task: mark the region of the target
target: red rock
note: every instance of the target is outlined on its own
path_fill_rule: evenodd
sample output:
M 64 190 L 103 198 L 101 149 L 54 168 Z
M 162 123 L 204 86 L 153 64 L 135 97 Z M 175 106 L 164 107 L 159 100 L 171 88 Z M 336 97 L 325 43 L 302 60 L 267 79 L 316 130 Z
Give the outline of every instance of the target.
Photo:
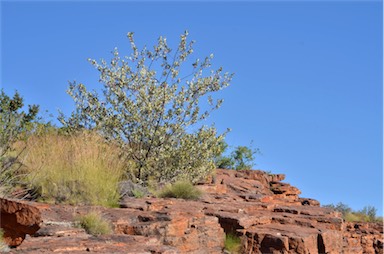
M 0 226 L 4 231 L 4 240 L 7 245 L 11 247 L 15 247 L 21 244 L 25 238 L 27 234 L 33 234 L 40 228 L 41 218 L 40 211 L 36 208 L 26 203 L 17 202 L 17 201 L 0 198 Z
M 321 207 L 318 201 L 299 197 L 301 191 L 286 183 L 279 182 L 286 176 L 268 174 L 260 170 L 250 171 L 217 170 L 215 181 L 210 180 L 197 186 L 205 193 L 199 201 L 189 201 L 174 199 L 142 198 L 144 199 L 126 198 L 121 201 L 121 208 L 108 208 L 84 206 L 75 207 L 71 206 L 36 204 L 44 221 L 39 231 L 31 237 L 27 238 L 22 245 L 11 251 L 11 253 L 88 253 L 89 251 L 103 253 L 156 253 L 160 254 L 181 253 L 197 254 L 212 253 L 223 253 L 225 232 L 236 234 L 241 237 L 243 253 L 297 253 L 301 254 L 322 253 L 383 253 L 382 225 L 375 223 L 347 223 L 341 218 L 341 214 L 330 209 Z M 73 222 L 76 216 L 88 213 L 91 209 L 98 211 L 111 222 L 114 232 L 110 235 L 95 237 L 89 235 L 83 230 L 74 227 Z

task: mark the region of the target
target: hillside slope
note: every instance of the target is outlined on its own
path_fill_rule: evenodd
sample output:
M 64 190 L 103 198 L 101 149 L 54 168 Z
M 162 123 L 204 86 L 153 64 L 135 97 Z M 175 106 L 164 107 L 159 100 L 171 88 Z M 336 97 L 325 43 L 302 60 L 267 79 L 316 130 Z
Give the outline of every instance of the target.
M 378 223 L 348 223 L 343 221 L 340 214 L 327 208 L 322 208 L 316 200 L 299 197 L 300 190 L 283 182 L 285 176 L 281 174 L 273 175 L 258 170 L 246 171 L 235 171 L 218 169 L 215 178 L 198 186 L 204 193 L 203 197 L 197 201 L 189 201 L 174 199 L 142 198 L 143 199 L 127 198 L 121 201 L 121 208 L 111 208 L 80 206 L 52 205 L 30 202 L 19 203 L 9 200 L 1 200 L 1 226 L 5 231 L 6 242 L 16 247 L 11 249 L 10 253 L 87 253 L 91 252 L 102 253 L 225 253 L 224 246 L 225 234 L 237 234 L 242 240 L 242 253 L 298 253 L 302 254 L 317 253 L 383 253 L 383 226 Z M 90 211 L 98 211 L 113 224 L 113 234 L 95 237 L 87 234 L 83 229 L 76 228 L 73 223 L 75 217 Z M 25 233 L 32 235 L 25 238 Z

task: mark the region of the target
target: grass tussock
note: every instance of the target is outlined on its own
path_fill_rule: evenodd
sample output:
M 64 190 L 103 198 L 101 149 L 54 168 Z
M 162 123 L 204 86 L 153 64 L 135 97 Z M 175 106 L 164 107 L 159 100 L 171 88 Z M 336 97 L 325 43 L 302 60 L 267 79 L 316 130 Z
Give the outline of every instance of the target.
M 87 233 L 96 236 L 105 234 L 109 234 L 113 231 L 110 224 L 107 220 L 103 218 L 101 214 L 97 212 L 91 212 L 91 213 L 81 216 L 77 218 L 76 223 L 79 227 L 84 228 Z
M 233 234 L 226 234 L 225 241 L 225 250 L 226 250 L 232 254 L 237 254 L 241 253 L 241 239 L 237 236 Z
M 22 160 L 25 166 L 25 170 L 27 174 L 27 181 L 36 192 L 39 201 L 59 203 L 99 205 L 108 206 L 116 206 L 119 198 L 118 188 L 118 184 L 123 176 L 126 165 L 123 160 L 119 158 L 120 152 L 118 148 L 104 142 L 104 139 L 97 134 L 89 132 L 73 135 L 65 135 L 53 132 L 40 135 L 34 135 L 29 137 L 26 141 L 26 151 L 24 151 Z
M 198 189 L 191 183 L 187 181 L 179 181 L 172 184 L 167 185 L 159 192 L 158 196 L 162 198 L 177 198 L 189 200 L 195 200 L 199 198 L 202 194 L 202 192 Z

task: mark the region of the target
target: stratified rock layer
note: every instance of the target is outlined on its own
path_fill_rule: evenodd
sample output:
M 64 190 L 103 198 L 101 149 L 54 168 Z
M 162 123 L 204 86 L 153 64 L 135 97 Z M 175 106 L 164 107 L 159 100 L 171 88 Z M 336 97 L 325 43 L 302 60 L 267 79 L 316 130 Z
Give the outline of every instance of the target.
M 202 254 L 207 253 L 223 253 L 225 234 L 237 234 L 242 240 L 243 253 L 355 253 L 383 253 L 383 226 L 376 223 L 345 223 L 338 212 L 320 207 L 318 200 L 299 198 L 300 190 L 283 182 L 284 175 L 271 175 L 261 171 L 243 171 L 217 170 L 215 178 L 209 183 L 203 183 L 198 186 L 205 194 L 199 201 L 189 201 L 174 199 L 142 198 L 144 199 L 127 198 L 121 201 L 121 208 L 112 208 L 34 204 L 41 213 L 44 221 L 40 230 L 27 239 L 10 253 L 87 253 L 91 252 L 106 253 L 188 253 Z M 113 234 L 96 237 L 86 234 L 84 230 L 74 227 L 73 220 L 78 216 L 94 210 L 98 211 L 111 222 L 114 230 Z

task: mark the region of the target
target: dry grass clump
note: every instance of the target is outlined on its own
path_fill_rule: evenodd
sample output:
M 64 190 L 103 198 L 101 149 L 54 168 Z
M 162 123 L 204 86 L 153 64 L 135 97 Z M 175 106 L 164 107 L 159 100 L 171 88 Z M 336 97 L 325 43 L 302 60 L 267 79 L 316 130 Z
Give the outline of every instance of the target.
M 226 234 L 225 241 L 225 250 L 232 254 L 237 254 L 241 253 L 241 247 L 242 249 L 241 243 L 241 239 L 237 236 L 233 234 L 229 233 L 230 234 Z
M 36 192 L 40 201 L 73 204 L 84 204 L 110 206 L 116 206 L 119 198 L 118 187 L 118 183 L 122 179 L 126 165 L 120 157 L 120 150 L 115 146 L 106 143 L 103 138 L 96 134 L 91 132 L 85 132 L 74 135 L 66 135 L 60 134 L 56 131 L 38 135 L 33 135 L 26 139 L 25 144 L 19 144 L 19 148 L 26 144 L 26 151 L 23 154 L 22 160 L 25 166 L 25 170 L 27 174 L 27 181 Z
M 195 200 L 199 198 L 202 194 L 202 192 L 194 186 L 191 182 L 187 181 L 179 181 L 172 184 L 167 185 L 162 189 L 158 195 L 159 197 L 164 198 L 177 198 L 189 200 Z
M 383 218 L 381 217 L 373 217 L 366 214 L 362 212 L 349 212 L 348 214 L 347 212 L 344 216 L 345 221 L 350 222 L 376 222 L 381 223 L 383 222 Z
M 91 213 L 81 216 L 78 217 L 76 223 L 79 227 L 84 228 L 87 233 L 96 236 L 105 234 L 109 234 L 113 231 L 110 224 L 107 220 L 103 218 L 101 214 L 97 212 L 89 212 Z

